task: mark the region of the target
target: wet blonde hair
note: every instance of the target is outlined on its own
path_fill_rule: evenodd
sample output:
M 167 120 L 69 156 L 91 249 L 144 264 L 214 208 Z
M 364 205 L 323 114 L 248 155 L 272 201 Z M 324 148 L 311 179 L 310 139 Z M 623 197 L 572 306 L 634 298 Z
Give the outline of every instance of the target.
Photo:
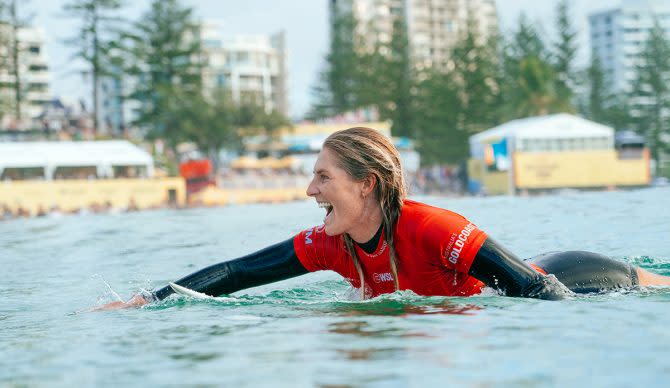
M 354 180 L 361 181 L 371 176 L 375 178 L 374 194 L 380 205 L 383 217 L 382 226 L 384 233 L 384 238 L 389 248 L 391 269 L 394 277 L 395 291 L 399 290 L 397 253 L 394 244 L 394 230 L 400 216 L 404 200 L 407 195 L 407 189 L 401 165 L 399 153 L 389 138 L 376 130 L 364 127 L 355 127 L 333 133 L 325 141 L 323 147 L 327 148 L 336 155 L 338 166 L 347 172 Z M 363 271 L 351 237 L 345 233 L 343 237 L 346 248 L 352 258 L 360 279 L 362 297 L 365 298 L 365 287 Z

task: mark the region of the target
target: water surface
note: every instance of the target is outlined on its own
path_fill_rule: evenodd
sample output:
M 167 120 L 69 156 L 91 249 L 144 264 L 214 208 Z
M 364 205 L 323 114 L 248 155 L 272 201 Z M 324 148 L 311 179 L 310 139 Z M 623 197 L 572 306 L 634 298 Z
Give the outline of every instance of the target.
M 308 201 L 277 205 L 255 205 L 220 208 L 19 220 L 0 222 L 0 263 L 4 271 L 0 287 L 0 386 L 300 386 L 422 387 L 427 386 L 595 386 L 620 387 L 667 384 L 670 374 L 670 289 L 654 288 L 579 297 L 557 302 L 501 297 L 492 293 L 468 298 L 422 297 L 404 291 L 367 301 L 356 301 L 351 288 L 334 273 L 322 272 L 235 293 L 230 297 L 204 301 L 172 296 L 163 302 L 138 309 L 92 313 L 81 311 L 121 296 L 125 299 L 141 288 L 152 289 L 215 262 L 234 258 L 287 238 L 305 228 L 321 223 L 324 211 Z M 549 250 L 585 249 L 598 252 L 670 276 L 670 188 L 620 192 L 581 193 L 531 198 L 417 198 L 462 213 L 523 258 Z

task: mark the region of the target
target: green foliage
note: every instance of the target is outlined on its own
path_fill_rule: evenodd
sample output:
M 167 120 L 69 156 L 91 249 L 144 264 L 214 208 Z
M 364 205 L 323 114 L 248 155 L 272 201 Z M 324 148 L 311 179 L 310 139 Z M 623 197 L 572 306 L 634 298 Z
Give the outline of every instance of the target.
M 13 98 L 8 98 L 8 96 L 3 96 L 0 102 L 0 117 L 11 111 L 20 124 L 22 117 L 22 106 L 28 83 L 23 79 L 21 70 L 22 58 L 21 45 L 19 41 L 19 29 L 28 24 L 30 17 L 19 17 L 19 5 L 17 0 L 8 0 L 4 1 L 0 1 L 0 47 L 5 47 L 4 54 L 0 59 L 0 68 L 4 68 L 11 77 L 12 81 L 3 85 L 3 89 L 7 89 L 8 93 L 11 93 Z M 24 1 L 21 6 L 27 5 L 28 1 Z
M 124 34 L 125 50 L 128 54 L 126 72 L 135 79 L 135 87 L 129 98 L 141 101 L 141 110 L 136 124 L 150 129 L 150 137 L 164 137 L 173 148 L 177 143 L 186 139 L 185 124 L 182 119 L 183 108 L 202 98 L 202 49 L 197 28 L 192 19 L 192 9 L 181 6 L 177 0 L 153 0 L 149 11 L 133 24 L 132 30 Z
M 592 58 L 590 66 L 586 70 L 586 80 L 585 82 L 589 89 L 588 100 L 587 106 L 580 111 L 586 118 L 601 123 L 606 124 L 618 129 L 627 128 L 631 125 L 632 119 L 627 99 L 625 95 L 615 94 L 610 91 L 608 87 L 611 83 L 602 68 L 602 64 L 596 54 L 592 52 Z
M 82 23 L 77 35 L 65 41 L 76 49 L 74 57 L 83 60 L 89 66 L 92 79 L 91 94 L 92 92 L 94 130 L 98 129 L 99 82 L 101 77 L 110 74 L 109 68 L 106 64 L 112 45 L 110 41 L 110 33 L 114 30 L 113 26 L 122 20 L 114 13 L 122 7 L 122 0 L 74 0 L 63 6 L 63 10 L 71 17 L 80 19 Z
M 393 133 L 400 136 L 412 136 L 413 129 L 412 96 L 411 91 L 415 82 L 412 74 L 406 25 L 403 18 L 394 19 L 392 38 L 387 42 L 377 41 L 373 48 L 367 46 L 364 38 L 356 34 L 358 22 L 350 12 L 336 15 L 332 25 L 330 49 L 326 57 L 325 69 L 320 73 L 317 85 L 314 89 L 316 102 L 307 116 L 313 119 L 332 116 L 359 108 L 373 106 L 377 107 L 382 119 L 393 120 Z
M 0 47 L 8 47 L 10 43 L 9 15 L 7 11 L 9 9 L 7 0 L 0 0 Z M 0 85 L 0 121 L 11 109 L 11 100 L 6 95 L 6 87 L 4 83 Z M 6 55 L 0 55 L 0 68 L 8 68 L 9 62 L 9 56 L 5 54 Z
M 456 84 L 453 74 L 430 70 L 423 74 L 424 78 L 417 86 L 417 93 L 415 97 L 416 107 L 416 137 L 417 147 L 422 156 L 422 164 L 451 163 L 457 163 L 468 155 L 467 139 L 469 135 L 459 121 L 459 114 L 462 110 L 462 101 L 459 96 L 461 88 Z
M 570 102 L 560 98 L 556 91 L 557 79 L 557 73 L 550 60 L 551 54 L 546 48 L 536 28 L 521 14 L 518 29 L 513 36 L 513 40 L 506 45 L 503 54 L 503 74 L 501 88 L 504 102 L 501 108 L 502 116 L 507 120 L 531 116 L 544 115 L 561 111 Z
M 397 18 L 394 22 L 391 40 L 388 45 L 388 55 L 378 57 L 383 67 L 373 69 L 379 73 L 382 82 L 374 87 L 378 92 L 381 99 L 378 103 L 381 117 L 392 121 L 392 132 L 397 136 L 414 137 L 412 102 L 411 88 L 414 83 L 409 54 L 409 44 L 407 34 L 407 27 L 403 18 Z
M 574 95 L 573 89 L 574 83 L 572 80 L 573 64 L 577 50 L 577 33 L 571 22 L 569 9 L 567 0 L 561 0 L 557 7 L 557 28 L 559 37 L 557 42 L 555 42 L 554 47 L 553 63 L 556 76 L 556 84 L 555 89 L 556 95 L 556 107 L 558 111 L 574 113 L 575 109 L 571 102 Z
M 359 106 L 357 100 L 357 85 L 360 78 L 359 72 L 361 68 L 358 64 L 361 58 L 356 49 L 356 32 L 357 21 L 351 13 L 345 13 L 336 15 L 331 26 L 331 41 L 328 54 L 325 59 L 325 68 L 319 75 L 319 80 L 313 91 L 316 102 L 308 115 L 313 118 L 329 117 L 340 113 L 352 110 Z
M 670 118 L 667 112 L 670 108 L 670 57 L 670 42 L 658 22 L 656 21 L 640 54 L 641 61 L 637 69 L 637 75 L 633 90 L 631 102 L 636 113 L 634 123 L 636 130 L 646 136 L 653 158 L 658 162 L 662 152 L 670 152 L 670 143 L 666 140 L 670 135 Z
M 463 128 L 463 131 L 471 135 L 491 127 L 499 122 L 499 112 L 497 108 L 501 103 L 499 71 L 499 62 L 497 51 L 500 37 L 493 35 L 484 41 L 477 31 L 476 22 L 471 20 L 465 33 L 453 50 L 451 56 L 454 66 L 452 77 L 459 87 L 458 93 L 461 109 L 457 112 L 459 125 Z
M 175 136 L 181 140 L 194 142 L 202 152 L 206 152 L 211 160 L 218 166 L 218 152 L 225 146 L 238 145 L 239 141 L 236 131 L 236 113 L 235 108 L 225 90 L 216 90 L 209 99 L 200 94 L 189 94 L 179 101 L 184 102 L 176 108 L 180 123 L 180 133 Z
M 499 122 L 498 109 L 501 97 L 499 87 L 499 63 L 497 56 L 498 36 L 493 36 L 484 42 L 477 32 L 476 23 L 472 22 L 469 26 L 462 38 L 453 49 L 451 56 L 453 67 L 450 71 L 431 69 L 421 74 L 422 80 L 416 87 L 414 111 L 417 144 L 424 164 L 447 163 L 459 163 L 469 155 L 468 139 L 471 135 L 495 125 Z

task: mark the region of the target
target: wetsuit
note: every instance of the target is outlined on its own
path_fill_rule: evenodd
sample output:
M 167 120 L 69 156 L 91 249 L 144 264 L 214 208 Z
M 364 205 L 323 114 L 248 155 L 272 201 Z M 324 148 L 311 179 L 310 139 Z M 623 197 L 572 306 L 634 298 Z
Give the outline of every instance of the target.
M 394 233 L 394 239 L 398 268 L 398 282 L 401 290 L 410 290 L 421 295 L 467 296 L 477 294 L 486 285 L 499 290 L 510 296 L 536 297 L 546 299 L 560 299 L 565 295 L 554 279 L 543 274 L 551 273 L 573 292 L 593 292 L 637 285 L 636 268 L 594 253 L 577 251 L 546 254 L 525 262 L 519 259 L 462 216 L 452 212 L 406 199 Z M 355 287 L 360 287 L 359 276 L 340 236 L 328 236 L 321 225 L 301 232 L 293 238 L 241 258 L 216 264 L 180 279 L 175 283 L 199 292 L 216 296 L 320 270 L 332 270 L 340 274 Z M 390 267 L 389 250 L 381 228 L 368 243 L 355 246 L 364 275 L 366 297 L 371 297 L 395 291 L 394 278 Z M 154 292 L 152 296 L 157 299 L 163 299 L 174 291 L 167 286 Z

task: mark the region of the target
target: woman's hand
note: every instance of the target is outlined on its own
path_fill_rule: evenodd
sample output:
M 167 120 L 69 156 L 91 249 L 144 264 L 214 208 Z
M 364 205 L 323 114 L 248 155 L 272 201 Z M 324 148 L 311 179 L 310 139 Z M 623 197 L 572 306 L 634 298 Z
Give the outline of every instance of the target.
M 135 307 L 139 307 L 149 303 L 142 295 L 136 293 L 132 298 L 125 302 L 121 301 L 112 302 L 92 309 L 91 311 L 103 311 L 123 309 L 128 308 Z
M 539 275 L 536 280 L 527 286 L 522 292 L 521 296 L 549 300 L 559 300 L 564 299 L 570 295 L 574 295 L 570 289 L 569 289 L 553 275 L 549 274 L 550 275 Z

